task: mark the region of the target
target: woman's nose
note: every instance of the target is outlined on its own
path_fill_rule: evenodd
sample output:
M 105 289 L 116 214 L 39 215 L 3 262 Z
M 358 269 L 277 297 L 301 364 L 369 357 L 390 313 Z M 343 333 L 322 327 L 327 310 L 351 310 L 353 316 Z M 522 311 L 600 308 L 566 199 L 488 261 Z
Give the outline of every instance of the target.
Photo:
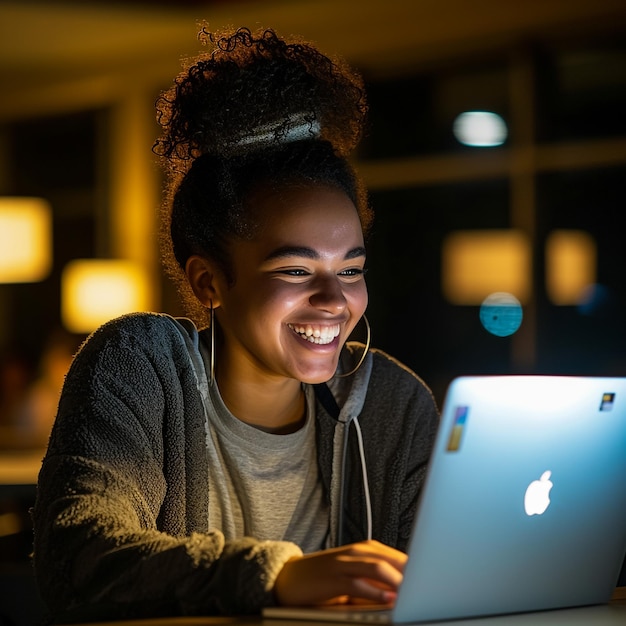
M 345 308 L 347 303 L 341 283 L 335 275 L 331 277 L 325 277 L 321 278 L 314 283 L 314 289 L 309 299 L 312 306 L 319 309 L 327 311 L 334 314 L 342 312 Z

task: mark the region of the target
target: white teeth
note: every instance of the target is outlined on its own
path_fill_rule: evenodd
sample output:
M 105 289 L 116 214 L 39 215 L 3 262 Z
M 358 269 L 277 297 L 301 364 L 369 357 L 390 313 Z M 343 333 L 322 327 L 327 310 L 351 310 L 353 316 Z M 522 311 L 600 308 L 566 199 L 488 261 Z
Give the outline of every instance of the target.
M 311 324 L 301 325 L 288 324 L 288 326 L 304 339 L 312 343 L 321 344 L 323 345 L 332 342 L 340 333 L 340 325 L 326 326 L 317 326 L 313 327 Z

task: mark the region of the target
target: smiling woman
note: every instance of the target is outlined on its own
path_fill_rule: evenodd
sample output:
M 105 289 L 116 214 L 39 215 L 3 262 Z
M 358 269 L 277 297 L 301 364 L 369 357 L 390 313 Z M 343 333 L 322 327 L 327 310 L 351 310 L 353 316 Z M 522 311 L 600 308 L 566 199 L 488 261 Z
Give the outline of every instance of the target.
M 162 157 L 168 174 L 162 236 L 166 267 L 177 283 L 191 320 L 150 313 L 131 314 L 105 324 L 84 343 L 67 376 L 54 429 L 40 475 L 35 513 L 35 568 L 40 589 L 54 620 L 69 621 L 156 615 L 256 613 L 270 604 L 309 604 L 363 600 L 386 603 L 394 600 L 406 559 L 405 550 L 439 418 L 433 396 L 421 379 L 387 354 L 348 339 L 369 303 L 365 281 L 366 235 L 372 218 L 365 191 L 348 159 L 361 135 L 366 106 L 360 77 L 339 60 L 330 59 L 305 42 L 283 40 L 273 31 L 239 30 L 221 35 L 202 33 L 211 51 L 190 63 L 157 105 L 163 135 L 153 149 Z

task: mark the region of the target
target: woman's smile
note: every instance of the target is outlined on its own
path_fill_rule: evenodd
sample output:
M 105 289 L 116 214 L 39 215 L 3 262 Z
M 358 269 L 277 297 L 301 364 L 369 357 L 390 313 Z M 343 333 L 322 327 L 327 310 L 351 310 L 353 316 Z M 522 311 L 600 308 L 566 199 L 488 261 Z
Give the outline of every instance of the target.
M 319 345 L 327 345 L 333 343 L 340 333 L 340 325 L 325 326 L 313 324 L 293 324 L 289 323 L 288 326 L 299 336 L 307 342 Z

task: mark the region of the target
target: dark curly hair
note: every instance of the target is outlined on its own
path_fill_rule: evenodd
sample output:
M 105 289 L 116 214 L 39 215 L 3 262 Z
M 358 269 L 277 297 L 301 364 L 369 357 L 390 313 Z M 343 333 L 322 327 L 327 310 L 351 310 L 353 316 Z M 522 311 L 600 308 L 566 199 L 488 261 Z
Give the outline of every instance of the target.
M 231 282 L 235 280 L 228 253 L 228 243 L 233 237 L 248 238 L 254 234 L 255 226 L 247 202 L 253 192 L 263 186 L 271 186 L 275 191 L 296 185 L 325 185 L 343 190 L 355 203 L 365 235 L 369 228 L 372 217 L 364 187 L 348 159 L 361 138 L 368 109 L 361 77 L 339 59 L 327 57 L 311 45 L 299 40 L 285 41 L 272 30 L 260 30 L 255 34 L 245 27 L 230 33 L 212 34 L 203 27 L 199 38 L 212 50 L 192 60 L 176 79 L 172 88 L 157 99 L 157 119 L 164 132 L 152 149 L 163 160 L 168 178 L 163 207 L 162 251 L 165 268 L 177 283 L 187 312 L 201 326 L 206 325 L 205 313 L 191 292 L 183 270 L 190 255 L 198 254 L 216 260 Z

